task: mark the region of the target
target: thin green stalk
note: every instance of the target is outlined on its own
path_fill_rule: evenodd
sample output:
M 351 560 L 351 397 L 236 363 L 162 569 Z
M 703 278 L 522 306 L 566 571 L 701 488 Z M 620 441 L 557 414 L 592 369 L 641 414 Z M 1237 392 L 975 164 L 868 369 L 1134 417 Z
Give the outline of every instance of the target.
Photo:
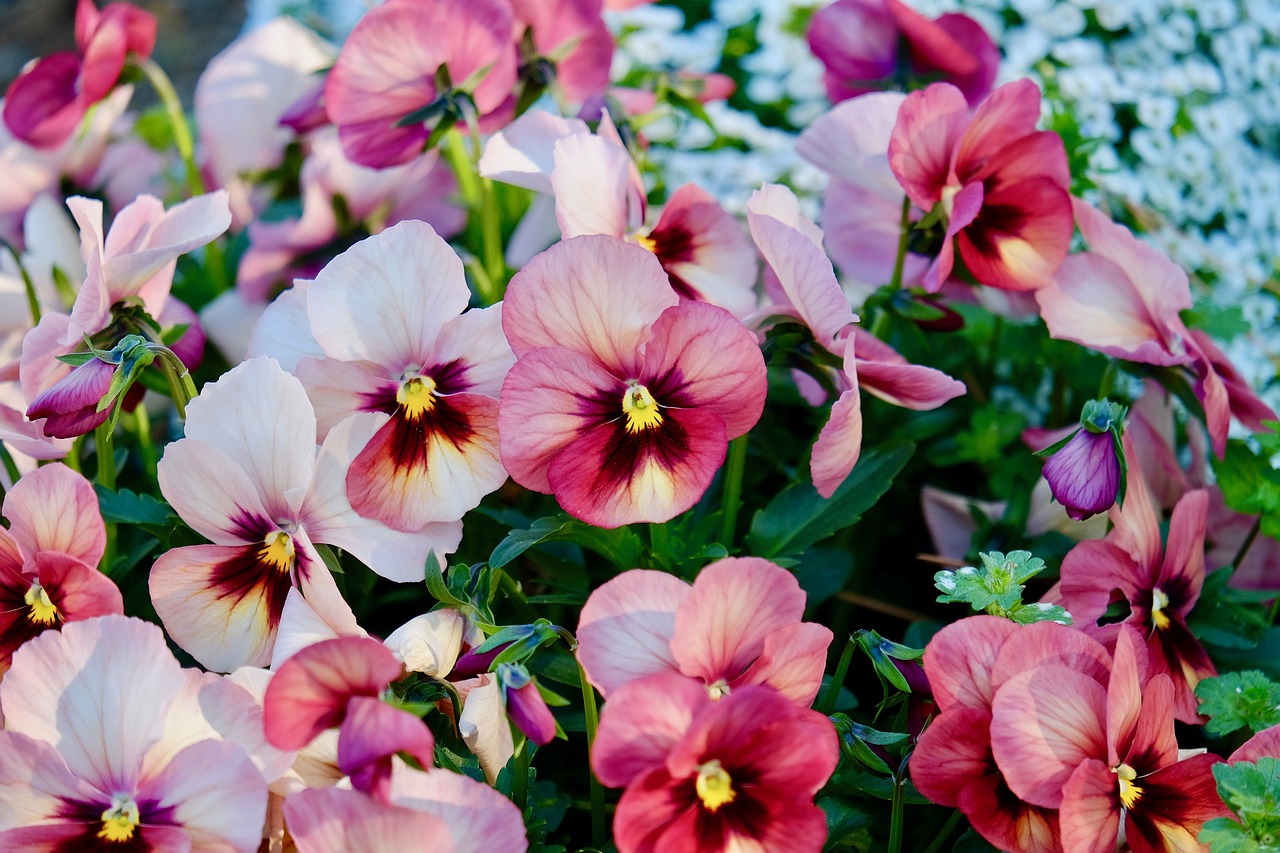
M 669 538 L 666 523 L 650 523 L 649 527 L 650 539 L 650 565 L 656 568 L 665 563 L 665 558 L 669 551 Z M 654 558 L 661 554 L 664 559 L 660 561 Z
M 479 175 L 479 161 L 483 151 L 483 144 L 475 112 L 467 106 L 465 112 L 472 145 L 472 167 L 478 177 L 481 233 L 481 257 L 492 291 L 482 295 L 490 305 L 502 299 L 505 288 L 506 270 L 502 244 L 500 214 L 492 181 Z
M 134 411 L 134 432 L 137 439 L 143 468 L 148 478 L 153 482 L 157 480 L 157 455 L 152 436 L 150 418 L 144 405 L 138 405 Z
M 170 389 L 170 394 L 180 417 L 185 420 L 186 405 L 197 396 L 197 391 L 186 367 L 176 356 L 169 352 L 159 356 L 156 362 L 160 367 L 166 378 Z
M 62 461 L 68 467 L 77 473 L 82 473 L 81 452 L 85 437 L 81 435 L 74 440 L 71 448 L 67 455 Z
M 95 441 L 97 464 L 96 480 L 102 487 L 110 491 L 116 491 L 116 475 L 114 454 L 111 439 L 110 424 L 104 423 L 96 428 Z M 116 532 L 114 524 L 108 523 L 105 525 L 106 535 L 106 545 L 101 564 L 103 572 L 109 572 L 114 560 Z
M 904 772 L 906 767 L 906 759 L 893 778 L 894 787 L 893 789 L 890 834 L 888 845 L 888 853 L 901 853 L 903 839 L 903 825 L 905 805 L 905 791 L 906 777 Z
M 732 550 L 735 534 L 736 524 L 741 505 L 741 496 L 748 445 L 748 433 L 729 441 L 725 470 L 721 541 L 726 549 Z
M 3 444 L 0 444 L 0 460 L 11 483 L 16 483 L 20 476 L 16 463 L 7 449 Z
M 0 241 L 1 245 L 8 250 L 16 265 L 23 281 L 30 314 L 32 319 L 32 328 L 39 323 L 42 315 L 38 296 L 33 282 L 22 260 L 22 254 L 11 244 L 7 241 Z
M 1252 526 L 1246 538 L 1238 550 L 1231 564 L 1231 568 L 1233 572 L 1238 569 L 1254 542 L 1260 530 L 1262 517 L 1260 514 Z
M 851 662 L 856 645 L 854 638 L 851 634 L 848 638 L 834 674 L 820 700 L 818 708 L 819 712 L 828 716 L 834 712 L 836 701 L 845 679 Z
M 470 265 L 479 297 L 487 304 L 494 304 L 501 299 L 501 287 L 503 268 L 501 240 L 495 200 L 491 182 L 479 177 L 476 161 L 467 150 L 466 140 L 461 133 L 449 131 L 442 147 L 458 181 L 460 193 L 465 206 L 478 214 L 480 223 L 481 253 L 475 264 Z M 492 257 L 496 249 L 496 263 Z
M 910 216 L 911 202 L 909 198 L 904 198 L 901 217 L 899 241 L 894 269 L 890 284 L 892 289 L 899 289 L 902 285 L 905 261 L 908 245 L 910 230 Z
M 922 853 L 936 853 L 954 830 L 959 823 L 963 816 L 962 812 L 956 809 L 944 825 L 935 835 L 934 839 L 925 849 Z
M 1114 390 L 1119 371 L 1119 361 L 1115 359 L 1111 359 L 1105 371 L 1099 387 L 1098 398 L 1103 399 L 1108 398 Z
M 591 810 L 592 845 L 597 848 L 602 848 L 606 841 L 607 821 L 605 811 L 603 786 L 591 770 L 588 761 L 589 773 Z M 589 758 L 596 736 L 599 718 L 595 693 L 587 678 L 585 671 L 579 664 L 580 683 L 583 697 Z
M 515 751 L 514 756 L 512 787 L 513 800 L 523 816 L 527 804 L 528 786 L 528 776 L 532 744 L 526 737 Z
M 175 146 L 184 164 L 186 180 L 191 196 L 206 193 L 206 187 L 199 167 L 195 159 L 193 138 L 182 103 L 170 79 L 164 70 L 152 58 L 140 59 L 134 57 L 131 61 L 146 79 L 160 100 L 170 124 Z M 225 285 L 225 265 L 220 249 L 215 241 L 205 246 L 205 259 L 208 272 L 220 291 Z

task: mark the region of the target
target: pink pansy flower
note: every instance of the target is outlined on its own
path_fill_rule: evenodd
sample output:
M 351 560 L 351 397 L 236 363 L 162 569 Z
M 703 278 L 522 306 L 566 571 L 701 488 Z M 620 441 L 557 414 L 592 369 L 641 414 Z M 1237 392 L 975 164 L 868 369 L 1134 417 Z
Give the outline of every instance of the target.
M 504 307 L 503 328 L 519 360 L 504 381 L 499 419 L 503 460 L 515 480 L 531 490 L 554 494 L 569 514 L 598 526 L 613 527 L 638 521 L 663 522 L 690 508 L 703 494 L 724 458 L 729 440 L 746 433 L 761 416 L 767 383 L 763 359 L 752 334 L 726 310 L 706 303 L 680 302 L 653 253 L 610 236 L 570 238 L 535 258 L 511 280 Z
M 893 85 L 905 88 L 910 78 L 930 80 L 942 79 L 958 87 L 971 105 L 976 105 L 990 92 L 997 73 L 1001 52 L 976 20 L 964 14 L 950 13 L 931 21 L 898 0 L 840 0 L 814 14 L 807 33 L 812 51 L 826 66 L 824 80 L 830 101 L 837 102 Z
M 911 364 L 888 345 L 866 332 L 852 331 L 856 319 L 821 247 L 822 232 L 799 212 L 798 202 L 791 192 L 778 185 L 767 185 L 754 193 L 748 203 L 748 224 L 776 285 L 774 305 L 762 310 L 760 314 L 792 314 L 812 331 L 817 342 L 831 353 L 843 356 L 843 372 L 834 377 L 841 395 L 833 405 L 831 415 L 814 447 L 810 467 L 815 487 L 823 497 L 830 497 L 853 469 L 860 454 L 862 431 L 860 387 L 892 404 L 916 410 L 933 409 L 966 391 L 964 384 L 932 368 Z
M 1206 652 L 1187 626 L 1186 619 L 1199 597 L 1205 578 L 1204 543 L 1209 495 L 1202 489 L 1189 491 L 1179 500 L 1170 520 L 1168 542 L 1162 546 L 1159 523 L 1141 467 L 1129 466 L 1127 494 L 1123 508 L 1113 507 L 1108 514 L 1115 526 L 1105 540 L 1082 543 L 1066 555 L 1061 568 L 1060 598 L 1081 629 L 1107 639 L 1117 628 L 1097 626 L 1117 589 L 1132 609 L 1124 624 L 1134 625 L 1144 637 L 1153 673 L 1168 674 L 1174 689 L 1174 709 L 1178 719 L 1190 723 L 1200 722 L 1194 689 L 1200 680 L 1218 674 Z M 1126 453 L 1132 453 L 1132 441 L 1125 437 Z
M 237 228 L 254 219 L 268 201 L 265 189 L 253 179 L 282 165 L 286 147 L 296 136 L 292 129 L 281 124 L 281 119 L 300 97 L 324 87 L 321 73 L 333 63 L 338 51 L 292 17 L 278 17 L 242 36 L 209 61 L 196 86 L 194 97 L 195 116 L 201 139 L 204 170 L 214 185 L 226 189 Z
M 834 729 L 828 719 L 762 685 L 748 685 L 716 701 L 700 684 L 678 675 L 658 673 L 627 683 L 616 692 L 605 707 L 592 751 L 592 766 L 600 781 L 611 787 L 626 787 L 614 819 L 614 837 L 621 853 L 637 853 L 661 850 L 821 850 L 827 834 L 825 814 L 811 800 L 836 768 L 838 752 Z
M 241 744 L 220 736 L 214 724 L 208 737 L 194 737 L 191 723 L 174 727 L 168 713 L 176 703 L 184 703 L 183 716 L 225 720 L 250 711 L 253 699 L 233 685 L 192 699 L 191 683 L 166 646 L 164 636 L 156 626 L 121 616 L 107 616 L 66 625 L 62 632 L 47 632 L 19 649 L 0 689 L 6 719 L 0 742 L 0 845 L 7 849 L 98 849 L 127 844 L 146 849 L 189 849 L 193 851 L 256 851 L 260 842 L 267 801 L 267 783 Z
M 1280 726 L 1273 726 L 1255 734 L 1230 755 L 1228 762 L 1233 763 L 1241 761 L 1255 762 L 1262 757 L 1280 757 Z
M 264 725 L 268 740 L 281 749 L 300 749 L 307 746 L 325 729 L 338 728 L 337 767 L 350 778 L 353 786 L 387 803 L 390 798 L 393 756 L 402 751 L 429 768 L 434 764 L 434 737 L 420 718 L 380 701 L 382 692 L 403 674 L 401 664 L 384 645 L 371 638 L 345 637 L 321 642 L 302 650 L 285 661 L 271 679 L 264 696 Z
M 558 228 L 564 238 L 601 233 L 640 244 L 655 254 L 681 299 L 712 302 L 743 318 L 755 309 L 756 262 L 740 226 L 707 192 L 689 183 L 672 193 L 655 225 L 646 227 L 646 195 L 638 170 L 606 111 L 602 116 L 598 133 L 593 135 L 579 119 L 563 119 L 540 112 L 529 112 L 490 140 L 479 165 L 483 176 L 553 195 Z
M 417 0 L 389 0 L 366 13 L 349 35 L 325 85 L 325 105 L 330 118 L 338 126 L 344 149 L 352 161 L 375 169 L 405 163 L 421 153 L 431 130 L 422 122 L 399 127 L 399 121 L 428 107 L 437 105 L 441 111 L 456 109 L 459 99 L 467 101 L 460 109 L 472 111 L 480 118 L 481 130 L 505 119 L 508 106 L 514 108 L 512 97 L 517 72 L 511 5 L 503 0 L 438 0 L 426 4 Z
M 1123 816 L 1125 839 L 1134 853 L 1151 853 L 1172 849 L 1195 849 L 1195 838 L 1206 820 L 1229 814 L 1217 793 L 1211 770 L 1218 757 L 1204 753 L 1180 761 L 1174 731 L 1174 686 L 1165 673 L 1147 674 L 1144 645 L 1136 630 L 1124 626 L 1119 635 L 1107 684 L 1062 665 L 1043 664 L 1015 675 L 996 691 L 992 707 L 991 739 L 994 756 L 1011 789 L 1025 801 L 1047 808 L 1058 808 L 1063 850 L 1096 853 L 1115 849 Z
M 117 84 L 129 54 L 146 60 L 155 46 L 156 20 L 152 14 L 127 3 L 115 1 L 99 12 L 92 0 L 78 0 L 75 19 L 75 35 L 78 52 L 59 52 L 42 58 L 21 73 L 9 87 L 4 104 L 4 121 L 14 135 L 34 146 L 48 148 L 60 145 L 73 134 L 92 106 L 105 98 Z
M 1070 179 L 1063 142 L 1056 133 L 1034 130 L 1040 114 L 1040 91 L 1031 80 L 1021 80 L 998 88 L 971 112 L 962 93 L 951 84 L 937 83 L 906 96 L 889 142 L 889 164 L 911 201 L 926 212 L 940 205 L 947 224 L 936 260 L 924 276 L 925 287 L 936 292 L 951 274 L 956 248 L 976 282 L 1010 290 L 1032 290 L 1047 285 L 1067 253 L 1073 231 L 1069 189 Z
M 822 218 L 826 249 L 843 272 L 869 288 L 890 282 L 894 270 L 901 225 L 901 211 L 905 195 L 888 163 L 888 144 L 905 94 L 884 92 L 863 95 L 839 105 L 817 119 L 799 135 L 796 153 L 832 176 L 824 197 Z M 905 258 L 902 281 L 905 286 L 917 284 L 930 263 L 924 256 L 911 252 Z M 910 218 L 917 220 L 924 213 L 913 206 Z
M 420 577 L 427 552 L 450 553 L 460 540 L 460 525 L 435 525 L 416 534 L 401 533 L 355 514 L 348 503 L 343 478 L 361 443 L 368 440 L 374 425 L 366 418 L 352 418 L 331 432 L 317 455 L 315 444 L 315 416 L 301 384 L 270 359 L 259 358 L 243 363 L 203 389 L 189 407 L 185 438 L 168 446 L 158 468 L 161 491 L 184 520 L 213 543 L 170 550 L 155 563 L 150 580 L 152 602 L 173 639 L 210 670 L 228 671 L 243 665 L 264 665 L 269 661 L 287 592 L 296 586 L 321 619 L 339 633 L 359 633 L 353 617 L 312 542 L 344 548 L 378 571 L 400 581 Z
M 8 531 L 0 527 L 0 670 L 6 668 L 13 652 L 26 641 L 49 629 L 59 629 L 63 624 L 111 613 L 124 613 L 121 595 L 114 583 L 96 568 L 105 550 L 105 529 L 93 488 L 84 477 L 61 464 L 51 464 L 24 475 L 6 494 L 1 512 L 9 523 Z
M 427 223 L 407 220 L 357 244 L 330 262 L 299 299 L 274 303 L 263 318 L 263 325 L 306 329 L 324 358 L 301 358 L 294 368 L 316 407 L 321 437 L 340 421 L 357 412 L 375 413 L 379 428 L 357 454 L 346 476 L 347 491 L 355 511 L 399 530 L 416 531 L 431 523 L 455 522 L 507 479 L 498 451 L 498 390 L 514 358 L 500 331 L 502 305 L 463 313 L 470 297 L 461 260 Z M 298 347 L 301 343 L 274 335 L 259 337 L 265 345 L 250 352 Z
M 517 46 L 522 49 L 520 74 L 536 89 L 546 85 L 570 102 L 579 103 L 604 91 L 608 85 L 610 68 L 614 50 L 614 39 L 601 16 L 601 0 L 511 0 L 516 22 L 514 33 Z M 530 46 L 533 51 L 527 52 L 523 49 Z
M 720 696 L 751 684 L 765 684 L 802 706 L 810 705 L 820 687 L 832 633 L 821 625 L 802 621 L 806 598 L 794 576 L 779 566 L 759 558 L 724 558 L 705 567 L 691 585 L 665 573 L 639 569 L 626 572 L 594 591 L 583 608 L 578 629 L 578 658 L 591 682 L 607 698 L 629 681 L 654 673 L 677 673 L 700 681 L 711 695 Z
M 360 792 L 335 788 L 305 790 L 289 796 L 284 807 L 288 829 L 300 853 L 345 853 L 356 850 L 366 853 L 400 853 L 405 850 L 426 849 L 456 853 L 524 853 L 528 846 L 522 814 L 514 803 L 489 786 L 459 774 L 441 770 L 417 771 L 398 763 L 391 780 L 390 802 L 381 802 Z

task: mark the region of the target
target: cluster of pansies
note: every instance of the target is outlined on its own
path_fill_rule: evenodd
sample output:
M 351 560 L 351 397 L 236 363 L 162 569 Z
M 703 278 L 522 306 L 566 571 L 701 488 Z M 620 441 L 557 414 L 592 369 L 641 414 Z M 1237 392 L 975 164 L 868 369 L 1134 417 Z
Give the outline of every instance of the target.
M 7 89 L 0 140 L 0 597 L 0 848 L 17 850 L 514 851 L 906 850 L 1269 850 L 1280 822 L 1280 625 L 1280 420 L 1214 339 L 1222 318 L 1195 310 L 1188 273 L 1143 239 L 1140 218 L 1080 197 L 1088 140 L 1046 127 L 1043 90 L 1029 78 L 999 84 L 1001 47 L 973 16 L 928 16 L 897 0 L 838 0 L 805 20 L 819 76 L 785 119 L 804 126 L 788 152 L 829 177 L 818 224 L 801 187 L 740 176 L 734 198 L 666 172 L 654 129 L 672 116 L 712 124 L 736 83 L 715 68 L 643 68 L 629 30 L 617 55 L 615 0 L 388 0 L 367 10 L 340 46 L 285 17 L 249 32 L 213 59 L 194 92 L 194 128 L 153 52 L 156 19 L 130 4 L 78 2 L 74 50 L 34 60 Z M 135 84 L 151 85 L 161 104 L 137 116 L 127 109 Z

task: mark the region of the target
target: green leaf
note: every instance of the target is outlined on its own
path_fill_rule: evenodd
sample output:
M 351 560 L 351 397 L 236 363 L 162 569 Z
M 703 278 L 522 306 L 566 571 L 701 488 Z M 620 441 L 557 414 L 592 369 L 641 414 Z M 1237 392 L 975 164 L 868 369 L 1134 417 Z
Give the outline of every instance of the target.
M 128 524 L 153 527 L 167 527 L 175 514 L 170 506 L 163 501 L 149 495 L 136 493 L 126 489 L 112 491 L 100 485 L 94 485 L 104 522 L 111 524 Z
M 611 530 L 599 529 L 561 514 L 535 520 L 528 529 L 512 531 L 494 550 L 489 561 L 490 567 L 499 568 L 506 566 L 530 548 L 545 542 L 568 541 L 599 554 L 621 569 L 630 569 L 638 565 L 644 547 L 638 535 L 626 527 Z
M 1280 723 L 1280 685 L 1272 681 L 1262 672 L 1255 670 L 1232 672 L 1213 678 L 1204 679 L 1195 688 L 1196 697 L 1200 700 L 1199 713 L 1211 717 L 1205 728 L 1210 734 L 1225 735 L 1247 727 L 1255 733 Z
M 1262 847 L 1252 836 L 1244 826 L 1228 818 L 1215 818 L 1206 822 L 1198 836 L 1198 840 L 1209 847 L 1212 853 L 1260 853 L 1260 851 L 1277 849 L 1273 847 Z
M 429 592 L 437 601 L 450 606 L 469 609 L 470 602 L 454 595 L 445 581 L 443 567 L 435 552 L 431 550 L 428 554 L 425 565 L 425 583 Z M 454 566 L 455 571 L 460 567 Z
M 814 548 L 805 552 L 795 567 L 793 573 L 807 597 L 806 608 L 811 609 L 830 598 L 843 589 L 853 571 L 853 557 L 848 552 L 831 549 L 822 549 Z
M 1055 621 L 1070 625 L 1070 614 L 1058 606 L 1038 604 L 1022 604 L 1021 599 L 1025 581 L 1042 571 L 1045 566 L 1045 562 L 1026 551 L 1013 551 L 1006 554 L 995 552 L 980 553 L 982 567 L 965 567 L 955 571 L 946 570 L 934 574 L 935 585 L 943 594 L 936 599 L 942 603 L 968 603 L 975 610 L 1009 618 L 1024 624 L 1039 621 Z
M 914 444 L 898 443 L 863 451 L 855 468 L 829 500 L 822 498 L 809 482 L 796 483 L 785 489 L 754 516 L 746 544 L 750 553 L 767 558 L 800 554 L 816 543 L 853 524 L 885 493 L 914 451 Z
M 1262 757 L 1256 763 L 1240 762 L 1233 764 L 1217 764 L 1212 767 L 1219 794 L 1223 800 L 1239 817 L 1251 837 L 1266 847 L 1274 845 L 1280 835 L 1280 758 Z
M 1069 612 L 1063 606 L 1042 602 L 1022 604 L 1017 607 L 1009 614 L 1009 618 L 1020 624 L 1031 624 L 1037 622 L 1048 621 L 1057 622 L 1064 625 L 1071 625 L 1073 620 Z
M 1261 598 L 1251 591 L 1237 590 L 1228 586 L 1232 573 L 1231 568 L 1222 568 L 1207 575 L 1200 597 L 1188 620 L 1189 627 L 1201 641 L 1225 648 L 1248 649 L 1256 647 L 1268 628 L 1266 616 L 1256 605 L 1274 597 L 1275 592 L 1267 593 Z

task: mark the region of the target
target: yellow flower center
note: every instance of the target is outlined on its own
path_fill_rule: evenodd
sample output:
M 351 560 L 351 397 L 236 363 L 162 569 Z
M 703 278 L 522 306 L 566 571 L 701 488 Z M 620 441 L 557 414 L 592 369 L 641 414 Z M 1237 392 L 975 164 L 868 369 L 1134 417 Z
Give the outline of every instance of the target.
M 626 417 L 626 428 L 629 433 L 635 434 L 647 429 L 659 427 L 664 420 L 657 403 L 645 386 L 638 384 L 632 384 L 624 394 L 622 405 L 622 409 Z
M 1143 789 L 1133 783 L 1136 778 L 1136 771 L 1130 766 L 1123 763 L 1111 770 L 1118 776 L 1119 795 L 1124 809 L 1132 809 L 1143 795 Z
M 270 566 L 283 573 L 289 573 L 294 565 L 296 550 L 290 535 L 282 531 L 267 534 L 264 540 L 263 546 L 259 551 L 257 556 L 260 562 Z
M 1170 617 L 1163 611 L 1169 606 L 1169 598 L 1160 588 L 1153 588 L 1151 612 L 1153 624 L 1159 630 L 1167 629 L 1171 623 Z
M 657 244 L 655 240 L 648 236 L 637 233 L 631 239 L 638 245 L 652 253 L 656 253 Z
M 734 801 L 736 794 L 732 786 L 730 776 L 722 767 L 718 760 L 713 759 L 699 766 L 697 779 L 695 785 L 697 794 L 705 807 L 713 812 L 725 805 Z
M 102 813 L 101 818 L 103 824 L 96 837 L 108 842 L 127 842 L 132 840 L 135 828 L 140 824 L 140 816 L 138 806 L 131 797 L 118 795 L 113 798 L 112 805 Z
M 51 601 L 46 590 L 37 582 L 33 582 L 31 586 L 24 595 L 24 601 L 30 608 L 28 615 L 29 620 L 36 624 L 46 626 L 54 624 L 60 617 L 58 609 Z
M 728 695 L 731 691 L 729 686 L 724 679 L 720 679 L 706 686 L 709 697 L 713 700 L 718 700 Z
M 403 410 L 406 417 L 412 420 L 417 420 L 429 413 L 435 408 L 435 394 L 436 384 L 434 380 L 427 376 L 414 376 L 403 383 L 397 392 L 396 400 Z

